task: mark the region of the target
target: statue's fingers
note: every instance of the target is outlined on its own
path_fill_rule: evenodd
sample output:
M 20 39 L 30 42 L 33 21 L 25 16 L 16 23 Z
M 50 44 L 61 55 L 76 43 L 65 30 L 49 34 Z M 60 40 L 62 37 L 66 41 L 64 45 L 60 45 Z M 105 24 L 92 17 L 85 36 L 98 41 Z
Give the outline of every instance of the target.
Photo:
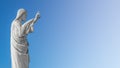
M 40 12 L 38 10 L 37 14 L 40 15 Z

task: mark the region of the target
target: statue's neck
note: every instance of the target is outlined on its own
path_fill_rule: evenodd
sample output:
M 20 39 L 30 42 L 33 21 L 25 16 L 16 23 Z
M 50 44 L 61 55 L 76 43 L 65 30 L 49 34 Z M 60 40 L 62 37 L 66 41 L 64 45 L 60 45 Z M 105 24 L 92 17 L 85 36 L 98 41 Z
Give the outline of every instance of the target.
M 22 19 L 15 19 L 18 21 L 21 23 L 22 23 Z

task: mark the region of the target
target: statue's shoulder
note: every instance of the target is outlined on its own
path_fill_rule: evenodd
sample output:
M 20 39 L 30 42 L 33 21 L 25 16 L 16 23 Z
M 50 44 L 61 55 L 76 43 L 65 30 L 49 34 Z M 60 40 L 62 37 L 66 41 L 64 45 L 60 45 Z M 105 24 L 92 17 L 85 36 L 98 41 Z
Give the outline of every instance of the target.
M 19 25 L 20 23 L 21 22 L 17 20 L 13 20 L 12 25 Z
M 17 20 L 13 20 L 13 23 L 19 23 L 21 21 Z

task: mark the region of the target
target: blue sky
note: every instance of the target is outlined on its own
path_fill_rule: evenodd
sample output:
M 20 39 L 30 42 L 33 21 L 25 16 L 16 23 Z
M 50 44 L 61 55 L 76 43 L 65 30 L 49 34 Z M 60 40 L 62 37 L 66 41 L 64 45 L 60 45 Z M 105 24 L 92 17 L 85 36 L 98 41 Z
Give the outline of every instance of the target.
M 35 29 L 33 33 L 29 35 L 28 36 L 29 44 L 30 44 L 29 48 L 30 56 L 30 68 L 120 68 L 120 1 L 118 0 L 28 0 L 18 0 L 20 1 L 14 0 L 8 0 L 10 1 L 4 0 L 0 0 L 0 10 L 1 8 L 0 17 L 0 36 L 1 40 L 0 41 L 0 68 L 11 68 L 10 49 L 10 26 L 13 19 L 15 18 L 17 10 L 20 8 L 23 8 L 27 10 L 28 14 L 27 20 L 28 20 L 34 17 L 37 11 L 39 10 L 41 14 L 41 19 L 35 24 L 34 29 Z

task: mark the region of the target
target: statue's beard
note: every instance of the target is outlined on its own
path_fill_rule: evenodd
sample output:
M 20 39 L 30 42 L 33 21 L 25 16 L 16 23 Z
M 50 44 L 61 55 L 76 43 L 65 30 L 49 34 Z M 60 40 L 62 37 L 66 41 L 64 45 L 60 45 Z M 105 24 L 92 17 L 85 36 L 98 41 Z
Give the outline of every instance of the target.
M 27 19 L 22 19 L 22 22 L 25 22 L 26 20 Z
M 25 19 L 20 22 L 23 24 L 27 21 Z

